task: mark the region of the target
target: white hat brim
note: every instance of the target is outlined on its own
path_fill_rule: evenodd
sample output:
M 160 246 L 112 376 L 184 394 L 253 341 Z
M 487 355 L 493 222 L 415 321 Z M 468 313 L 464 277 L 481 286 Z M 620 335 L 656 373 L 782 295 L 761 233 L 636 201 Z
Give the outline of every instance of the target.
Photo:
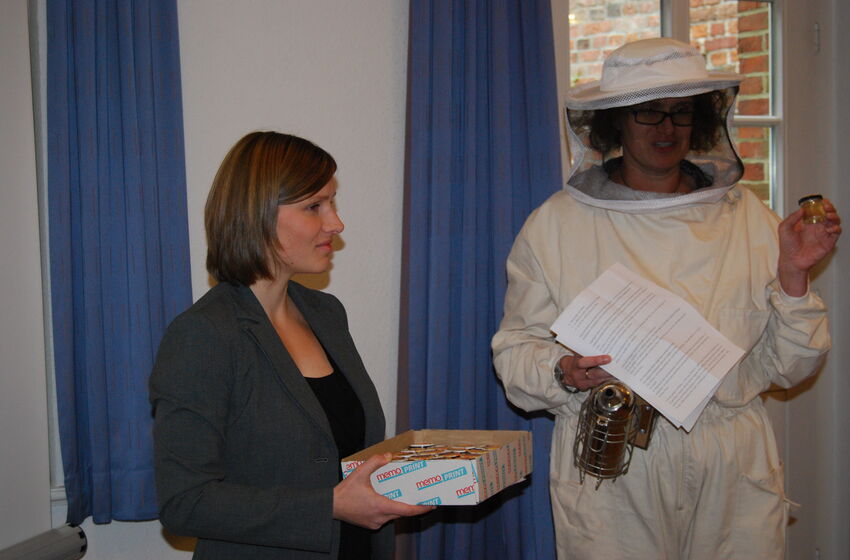
M 703 77 L 683 80 L 679 79 L 664 83 L 659 83 L 650 88 L 600 91 L 600 79 L 570 88 L 566 96 L 566 105 L 569 110 L 593 110 L 629 106 L 656 99 L 671 97 L 685 97 L 738 86 L 744 78 L 741 74 L 734 73 L 710 72 L 707 77 Z

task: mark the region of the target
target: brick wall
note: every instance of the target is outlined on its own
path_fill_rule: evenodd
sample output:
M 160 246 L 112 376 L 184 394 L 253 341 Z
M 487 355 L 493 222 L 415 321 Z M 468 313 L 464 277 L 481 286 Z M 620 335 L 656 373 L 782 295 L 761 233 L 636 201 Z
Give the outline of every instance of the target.
M 740 88 L 737 111 L 744 115 L 770 115 L 770 9 L 767 3 L 751 1 L 725 0 L 690 0 L 691 43 L 705 55 L 710 70 L 739 72 L 747 76 Z M 571 83 L 578 84 L 600 77 L 603 59 L 612 51 L 624 43 L 639 39 L 660 36 L 661 17 L 658 0 L 570 0 L 570 43 Z M 769 201 L 770 129 L 763 127 L 740 127 L 733 131 L 741 157 L 745 164 L 745 174 L 741 183 L 756 191 L 764 200 Z
M 657 0 L 570 0 L 570 45 L 571 81 L 574 85 L 599 78 L 604 58 L 611 52 L 625 43 L 644 38 L 656 37 L 660 35 L 660 14 Z

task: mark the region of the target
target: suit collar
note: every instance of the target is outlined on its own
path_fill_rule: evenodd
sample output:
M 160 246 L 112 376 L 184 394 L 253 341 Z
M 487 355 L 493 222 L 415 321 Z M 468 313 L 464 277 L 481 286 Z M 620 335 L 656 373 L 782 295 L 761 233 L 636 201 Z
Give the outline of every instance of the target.
M 345 376 L 358 398 L 363 408 L 366 421 L 366 442 L 383 440 L 385 435 L 383 421 L 376 422 L 376 418 L 382 418 L 381 405 L 373 384 L 367 373 L 348 331 L 341 306 L 338 302 L 339 312 L 331 312 L 327 302 L 321 300 L 330 296 L 316 292 L 294 282 L 289 283 L 289 294 L 328 354 L 339 368 L 339 372 Z
M 383 440 L 384 436 L 380 401 L 357 353 L 346 327 L 338 313 L 332 313 L 324 299 L 330 296 L 317 293 L 295 282 L 289 281 L 287 292 L 326 351 L 349 382 L 364 409 L 366 421 L 366 442 Z M 283 387 L 302 408 L 307 416 L 329 437 L 335 448 L 332 432 L 323 408 L 284 346 L 260 303 L 249 287 L 242 285 L 230 285 L 236 309 L 236 317 L 242 324 L 242 328 L 252 337 L 269 359 Z
M 249 287 L 242 285 L 233 286 L 234 302 L 236 306 L 236 317 L 241 322 L 243 330 L 250 335 L 267 357 L 285 391 L 291 395 L 293 401 L 299 405 L 307 417 L 317 425 L 335 447 L 333 435 L 325 413 L 318 400 L 283 344 L 259 301 Z M 312 327 L 308 314 L 296 300 L 296 303 Z M 290 296 L 299 290 L 293 289 L 294 283 L 290 282 L 288 287 Z

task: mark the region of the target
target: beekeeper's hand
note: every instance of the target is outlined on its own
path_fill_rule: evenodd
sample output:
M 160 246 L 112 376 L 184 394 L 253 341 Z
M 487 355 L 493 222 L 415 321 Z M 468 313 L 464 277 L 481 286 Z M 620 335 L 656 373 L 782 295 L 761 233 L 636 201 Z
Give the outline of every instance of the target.
M 799 209 L 790 215 L 780 223 L 778 228 L 780 253 L 778 261 L 777 277 L 783 290 L 787 295 L 797 297 L 805 295 L 808 289 L 809 270 L 831 253 L 842 231 L 841 219 L 832 203 L 827 199 L 822 199 L 827 219 L 821 223 L 809 224 L 803 223 L 803 210 Z
M 563 374 L 562 380 L 568 386 L 583 391 L 615 378 L 600 366 L 610 363 L 611 359 L 609 355 L 590 356 L 568 355 L 561 358 L 559 364 Z

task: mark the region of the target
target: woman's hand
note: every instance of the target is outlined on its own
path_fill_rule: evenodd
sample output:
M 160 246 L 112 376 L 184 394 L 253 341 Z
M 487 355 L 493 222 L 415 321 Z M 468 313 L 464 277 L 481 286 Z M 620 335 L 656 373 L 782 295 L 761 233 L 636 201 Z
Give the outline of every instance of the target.
M 836 210 L 829 200 L 824 198 L 823 202 L 826 213 L 826 221 L 815 224 L 803 224 L 803 209 L 797 210 L 780 223 L 778 228 L 780 253 L 778 263 L 777 277 L 784 292 L 790 296 L 800 297 L 806 294 L 808 287 L 808 274 L 810 269 L 828 255 L 833 249 L 841 233 L 841 219 Z
M 604 370 L 601 366 L 609 363 L 611 359 L 609 355 L 591 356 L 568 355 L 561 358 L 559 364 L 563 373 L 563 379 L 564 383 L 582 391 L 589 389 L 613 378 L 608 372 Z
M 371 530 L 376 530 L 388 522 L 402 516 L 411 516 L 423 514 L 433 510 L 435 506 L 421 506 L 405 504 L 391 500 L 375 492 L 370 481 L 370 476 L 374 471 L 388 463 L 391 458 L 391 454 L 373 455 L 359 466 L 346 478 L 334 487 L 333 506 L 333 518 Z

